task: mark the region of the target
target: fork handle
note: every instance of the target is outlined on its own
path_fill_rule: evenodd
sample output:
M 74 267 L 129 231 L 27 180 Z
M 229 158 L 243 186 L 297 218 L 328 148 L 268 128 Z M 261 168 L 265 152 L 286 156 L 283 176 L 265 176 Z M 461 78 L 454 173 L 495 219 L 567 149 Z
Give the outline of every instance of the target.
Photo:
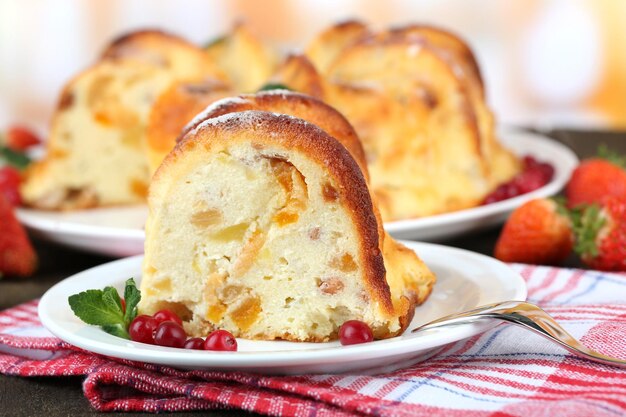
M 602 354 L 586 347 L 565 330 L 547 313 L 539 307 L 531 303 L 519 301 L 507 301 L 499 303 L 488 305 L 433 321 L 415 330 L 419 330 L 451 324 L 467 323 L 487 319 L 495 319 L 516 325 L 531 331 L 560 345 L 573 354 L 596 362 L 626 368 L 626 360 L 619 359 Z

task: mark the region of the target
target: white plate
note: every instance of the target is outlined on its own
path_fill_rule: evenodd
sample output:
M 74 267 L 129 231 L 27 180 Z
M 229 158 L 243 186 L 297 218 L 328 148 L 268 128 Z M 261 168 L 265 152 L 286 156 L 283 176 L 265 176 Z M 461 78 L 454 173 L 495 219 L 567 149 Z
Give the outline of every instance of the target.
M 564 145 L 540 135 L 510 131 L 500 134 L 501 141 L 518 155 L 532 155 L 553 165 L 555 169 L 555 176 L 549 184 L 528 194 L 501 202 L 445 214 L 409 220 L 386 223 L 385 227 L 395 238 L 429 241 L 439 241 L 502 223 L 513 209 L 532 198 L 545 197 L 556 194 L 566 183 L 578 160 L 574 153 Z M 129 256 L 143 253 L 144 232 L 143 227 L 148 210 L 142 206 L 123 208 L 104 208 L 62 213 L 25 209 L 18 210 L 18 216 L 21 222 L 34 233 L 48 240 L 83 250 L 114 256 Z
M 299 343 L 280 341 L 255 341 L 238 339 L 239 352 L 225 352 L 193 351 L 153 346 L 130 341 L 110 335 L 96 327 L 86 325 L 74 316 L 66 301 L 68 296 L 85 290 L 113 285 L 121 291 L 125 280 L 130 277 L 140 278 L 141 256 L 119 260 L 84 271 L 57 284 L 46 292 L 39 303 L 39 316 L 44 326 L 62 340 L 86 350 L 113 357 L 159 364 L 188 369 L 222 370 L 278 374 L 365 372 L 372 373 L 394 370 L 424 360 L 433 355 L 446 344 L 476 335 L 495 326 L 495 322 L 458 326 L 412 334 L 409 330 L 433 319 L 481 305 L 508 300 L 526 300 L 526 289 L 524 280 L 506 265 L 492 258 L 467 251 L 432 244 L 405 242 L 410 248 L 414 249 L 437 275 L 438 281 L 430 298 L 416 310 L 415 317 L 408 329 L 403 335 L 390 339 L 352 346 L 341 346 L 338 342 L 318 343 Z

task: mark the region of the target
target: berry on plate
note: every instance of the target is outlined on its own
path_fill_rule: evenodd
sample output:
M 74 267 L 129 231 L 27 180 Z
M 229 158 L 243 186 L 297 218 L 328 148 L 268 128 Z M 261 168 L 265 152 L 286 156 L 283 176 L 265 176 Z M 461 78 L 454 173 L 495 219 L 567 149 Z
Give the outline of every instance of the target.
M 617 155 L 609 151 L 602 147 L 599 152 L 600 157 L 593 158 L 584 160 L 573 172 L 569 182 L 566 187 L 565 192 L 568 202 L 569 207 L 575 207 L 585 204 L 600 204 L 605 196 L 626 197 L 626 157 Z
M 571 223 L 564 209 L 559 206 L 555 201 L 548 199 L 535 199 L 524 204 L 514 211 L 505 224 L 495 247 L 495 257 L 506 262 L 513 262 L 551 265 L 560 263 L 571 253 L 574 242 L 574 237 L 571 228 Z
M 493 191 L 485 197 L 483 204 L 489 204 L 501 201 L 531 192 L 542 187 L 550 182 L 554 175 L 554 167 L 548 163 L 538 161 L 533 156 L 525 156 L 523 159 L 523 168 L 521 172 L 508 182 L 501 184 Z
M 13 276 L 26 276 L 30 275 L 34 272 L 37 262 L 37 258 L 35 253 L 26 233 L 15 217 L 12 206 L 7 200 L 1 192 L 0 195 L 0 276 L 4 275 Z
M 581 209 L 574 216 L 574 228 L 576 236 L 576 243 L 575 250 L 581 257 L 582 261 L 590 267 L 598 270 L 615 271 L 626 271 L 626 196 L 620 197 L 608 196 L 602 199 L 602 206 L 595 204 Z
M 128 330 L 131 340 L 138 342 L 149 344 L 155 344 L 154 338 L 154 334 L 158 325 L 157 321 L 153 317 L 146 315 L 138 315 L 130 324 Z
M 204 350 L 221 351 L 237 351 L 237 342 L 233 335 L 229 332 L 225 330 L 216 330 L 209 334 L 206 338 L 204 344 Z
M 184 329 L 177 323 L 173 321 L 166 321 L 159 324 L 158 325 L 154 334 L 154 341 L 156 345 L 169 347 L 182 348 L 187 340 L 187 335 Z
M 342 345 L 349 345 L 370 342 L 373 340 L 373 333 L 369 326 L 364 322 L 357 320 L 350 320 L 343 323 L 339 331 L 339 340 Z
M 172 321 L 176 323 L 181 326 L 182 326 L 182 320 L 173 312 L 171 310 L 163 309 L 153 314 L 154 319 L 158 322 L 156 323 L 161 323 L 167 321 Z

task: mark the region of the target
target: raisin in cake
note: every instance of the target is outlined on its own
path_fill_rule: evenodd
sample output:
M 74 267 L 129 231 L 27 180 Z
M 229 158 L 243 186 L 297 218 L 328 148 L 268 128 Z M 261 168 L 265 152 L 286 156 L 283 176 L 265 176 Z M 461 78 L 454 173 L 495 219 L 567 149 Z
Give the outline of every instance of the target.
M 362 320 L 371 326 L 377 339 L 397 335 L 408 325 L 416 304 L 424 300 L 432 287 L 434 276 L 415 255 L 385 236 L 363 174 L 354 158 L 340 142 L 315 125 L 289 115 L 260 111 L 241 111 L 199 121 L 186 134 L 157 170 L 150 189 L 140 312 L 150 314 L 161 308 L 171 308 L 184 319 L 187 333 L 200 336 L 216 328 L 226 329 L 236 336 L 255 339 L 283 339 L 297 341 L 323 341 L 335 339 L 340 325 L 350 319 Z

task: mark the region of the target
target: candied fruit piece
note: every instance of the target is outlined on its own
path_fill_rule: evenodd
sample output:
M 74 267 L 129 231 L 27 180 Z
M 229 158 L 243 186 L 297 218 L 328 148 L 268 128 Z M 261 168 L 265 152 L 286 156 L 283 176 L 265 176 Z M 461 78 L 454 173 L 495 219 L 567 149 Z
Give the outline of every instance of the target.
M 259 298 L 255 297 L 250 297 L 243 301 L 239 307 L 230 313 L 231 318 L 235 325 L 243 331 L 247 330 L 257 321 L 262 310 Z
M 336 257 L 330 262 L 330 266 L 343 272 L 352 272 L 357 270 L 357 265 L 354 260 L 353 256 L 345 252 L 341 257 Z
M 196 212 L 192 215 L 190 221 L 195 228 L 204 229 L 211 226 L 218 224 L 222 221 L 222 215 L 219 209 L 210 208 L 208 209 Z
M 265 242 L 265 235 L 261 230 L 256 230 L 251 234 L 242 248 L 241 251 L 234 264 L 232 274 L 234 276 L 240 276 L 246 273 L 252 266 Z

